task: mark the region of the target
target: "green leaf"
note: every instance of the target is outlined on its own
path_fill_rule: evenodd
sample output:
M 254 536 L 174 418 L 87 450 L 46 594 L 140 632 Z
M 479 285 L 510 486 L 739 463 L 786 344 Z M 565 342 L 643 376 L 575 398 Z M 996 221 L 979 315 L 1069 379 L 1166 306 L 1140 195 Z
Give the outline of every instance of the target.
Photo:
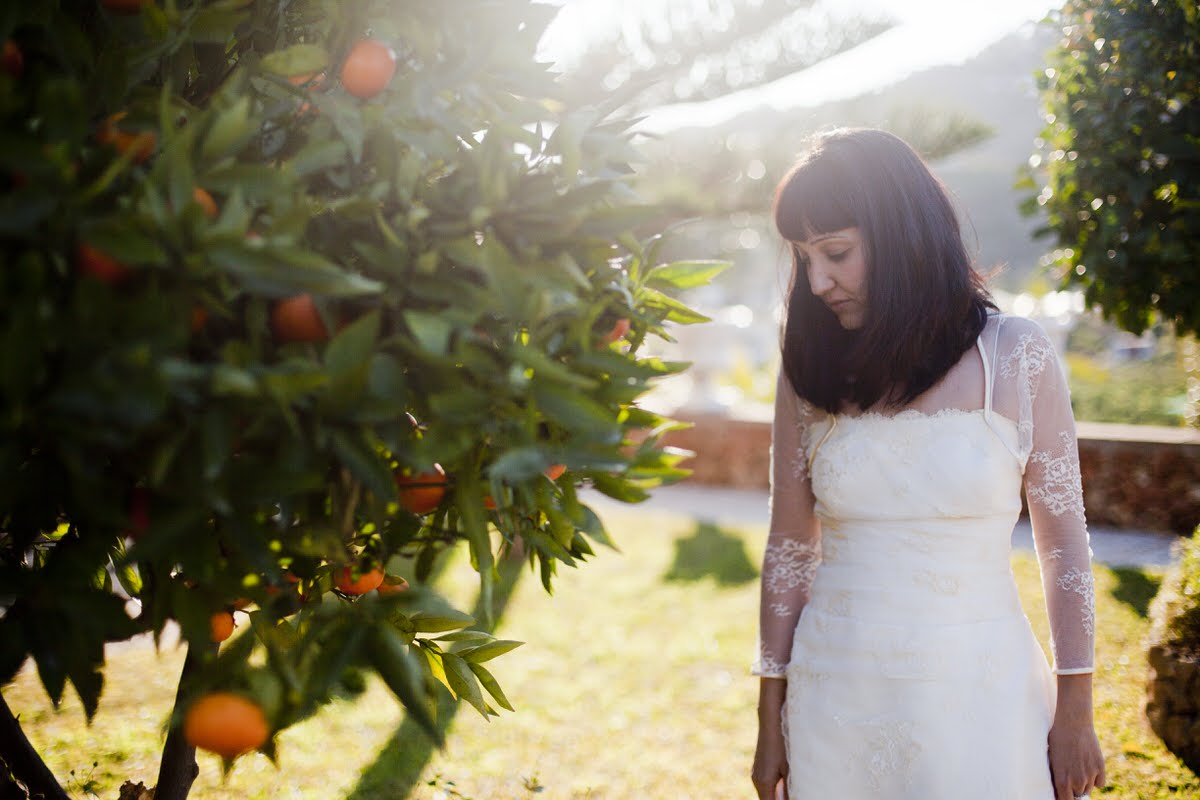
M 732 266 L 732 261 L 695 260 L 693 261 L 680 261 L 656 266 L 647 272 L 646 284 L 663 288 L 685 289 L 697 287 L 707 284 L 720 273 Z
M 581 375 L 571 370 L 569 366 L 553 359 L 542 350 L 535 347 L 530 347 L 517 343 L 512 349 L 512 355 L 517 361 L 534 370 L 536 375 L 579 388 L 588 389 L 599 385 L 598 381 L 585 375 Z
M 648 307 L 662 309 L 668 312 L 664 319 L 682 324 L 692 324 L 710 322 L 711 318 L 693 310 L 681 302 L 662 293 L 652 288 L 645 287 L 637 293 L 639 302 Z
M 452 654 L 445 653 L 442 658 L 448 680 L 453 691 L 460 700 L 464 699 L 479 711 L 486 719 L 488 716 L 481 689 L 475 674 L 464 660 Z
M 468 662 L 468 666 L 478 679 L 483 686 L 496 701 L 500 706 L 510 711 L 514 711 L 514 709 L 504 694 L 496 680 L 486 668 L 479 664 L 474 662 Z
M 392 500 L 396 498 L 396 487 L 392 472 L 369 442 L 365 432 L 354 434 L 348 431 L 334 430 L 330 432 L 330 441 L 337 458 L 379 499 Z
M 536 476 L 544 471 L 550 463 L 543 451 L 535 447 L 513 448 L 505 452 L 490 465 L 487 470 L 488 477 L 497 480 L 509 482 L 519 482 Z
M 301 43 L 269 54 L 262 59 L 261 66 L 264 71 L 285 77 L 296 76 L 319 71 L 326 68 L 329 62 L 328 53 L 321 47 L 315 44 Z
M 412 310 L 407 310 L 403 315 L 405 321 L 421 348 L 435 355 L 446 355 L 450 336 L 454 329 L 452 322 L 443 315 Z
M 490 641 L 496 638 L 489 633 L 483 631 L 473 630 L 463 630 L 448 634 L 444 634 L 433 638 L 439 641 Z
M 208 162 L 215 161 L 230 155 L 235 155 L 257 132 L 257 126 L 249 120 L 250 104 L 250 96 L 241 96 L 229 107 L 216 116 L 205 137 L 201 146 L 201 158 Z
M 478 663 L 484 662 L 510 651 L 524 644 L 524 642 L 509 640 L 496 640 L 488 643 L 455 651 L 456 655 L 469 662 Z
M 369 648 L 370 661 L 380 676 L 419 725 L 440 747 L 444 746 L 444 738 L 430 710 L 428 699 L 425 695 L 421 668 L 411 650 L 397 631 L 386 625 L 379 625 L 374 632 Z
M 462 628 L 477 622 L 473 616 L 450 609 L 446 609 L 436 613 L 419 611 L 409 616 L 416 632 L 437 632 Z
M 379 293 L 383 288 L 382 283 L 342 271 L 319 254 L 288 248 L 267 248 L 239 242 L 210 245 L 207 253 L 212 262 L 238 281 L 250 291 L 270 297 L 284 297 L 304 292 L 336 296 L 353 296 Z
M 324 358 L 325 365 L 330 372 L 336 373 L 366 365 L 371 357 L 380 327 L 380 313 L 376 310 L 364 315 L 346 327 L 334 337 L 326 349 Z
M 570 428 L 607 440 L 615 441 L 620 438 L 620 433 L 614 419 L 614 414 L 585 394 L 535 379 L 533 385 L 534 395 L 540 409 L 553 419 Z
M 496 574 L 487 521 L 484 515 L 483 488 L 479 474 L 470 467 L 458 473 L 455 492 L 456 506 L 460 516 L 460 523 L 468 539 L 472 564 L 480 576 L 480 588 L 479 605 L 483 609 L 485 625 L 491 627 L 493 623 L 493 596 Z

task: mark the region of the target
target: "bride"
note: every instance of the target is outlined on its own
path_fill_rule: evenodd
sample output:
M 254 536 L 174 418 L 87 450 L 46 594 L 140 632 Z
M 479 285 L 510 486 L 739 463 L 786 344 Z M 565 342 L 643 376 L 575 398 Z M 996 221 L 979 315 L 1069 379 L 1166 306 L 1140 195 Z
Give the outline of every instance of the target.
M 759 733 L 751 779 L 761 800 L 854 800 L 858 798 L 1072 800 L 1104 785 L 1104 763 L 1092 722 L 1094 595 L 1073 418 L 1065 378 L 1047 334 L 1033 321 L 999 313 L 968 259 L 948 194 L 911 147 L 889 133 L 866 129 L 839 129 L 818 136 L 777 188 L 774 219 L 793 256 L 772 440 L 770 530 L 764 557 L 758 655 L 752 670 L 760 680 Z M 1025 488 L 1052 632 L 1053 671 L 1038 645 L 1018 597 L 1009 562 L 1011 533 Z

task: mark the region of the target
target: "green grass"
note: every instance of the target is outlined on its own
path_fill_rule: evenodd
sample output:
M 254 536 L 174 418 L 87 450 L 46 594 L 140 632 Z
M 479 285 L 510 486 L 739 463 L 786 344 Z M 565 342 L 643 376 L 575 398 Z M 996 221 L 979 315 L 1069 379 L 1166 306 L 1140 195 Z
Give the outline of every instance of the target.
M 225 781 L 216 758 L 202 754 L 193 798 L 291 798 L 377 800 L 411 797 L 423 800 L 561 798 L 751 798 L 749 773 L 755 739 L 757 679 L 747 674 L 754 643 L 758 599 L 756 575 L 764 532 L 723 529 L 677 516 L 630 509 L 605 515 L 622 555 L 607 550 L 578 570 L 563 569 L 551 598 L 526 567 L 519 570 L 497 632 L 528 643 L 489 664 L 517 709 L 487 722 L 470 708 L 441 707 L 449 744 L 444 752 L 431 751 L 377 681 L 356 702 L 340 702 L 280 736 L 279 768 L 258 754 L 241 759 Z M 114 798 L 123 779 L 154 783 L 164 720 L 170 708 L 182 654 L 127 647 L 111 653 L 101 710 L 89 728 L 73 694 L 57 712 L 51 708 L 33 670 L 27 667 L 3 693 L 32 740 L 75 797 Z M 1143 718 L 1145 610 L 1161 576 L 1137 570 L 1096 568 L 1099 633 L 1096 682 L 1097 725 L 1108 764 L 1109 787 L 1093 797 L 1200 800 L 1200 781 L 1163 748 Z M 1046 633 L 1036 562 L 1024 553 L 1014 556 L 1014 569 L 1034 627 L 1044 642 Z M 443 573 L 442 584 L 459 607 L 470 608 L 476 599 L 473 575 L 461 554 Z

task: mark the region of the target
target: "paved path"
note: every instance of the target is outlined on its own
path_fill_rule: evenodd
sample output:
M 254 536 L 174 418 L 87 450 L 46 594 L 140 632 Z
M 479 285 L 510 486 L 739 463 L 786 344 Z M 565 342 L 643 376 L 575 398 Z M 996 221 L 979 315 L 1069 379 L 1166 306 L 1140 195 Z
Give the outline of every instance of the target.
M 651 490 L 651 498 L 643 503 L 632 505 L 613 500 L 593 490 L 581 491 L 581 498 L 600 513 L 610 509 L 634 512 L 639 508 L 683 514 L 717 523 L 763 526 L 764 530 L 768 522 L 767 492 L 763 491 L 732 489 L 690 484 L 676 484 Z M 1171 533 L 1089 526 L 1090 539 L 1094 560 L 1112 566 L 1166 566 L 1174 560 L 1172 545 L 1181 538 Z M 1021 518 L 1014 529 L 1012 543 L 1015 548 L 1033 550 L 1032 533 L 1027 519 Z

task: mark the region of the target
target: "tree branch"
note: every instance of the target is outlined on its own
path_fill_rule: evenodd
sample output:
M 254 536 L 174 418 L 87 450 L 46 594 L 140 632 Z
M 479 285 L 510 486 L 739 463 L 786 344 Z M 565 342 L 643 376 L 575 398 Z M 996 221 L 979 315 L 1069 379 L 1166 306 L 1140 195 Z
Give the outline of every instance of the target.
M 184 736 L 182 726 L 176 726 L 170 729 L 164 746 L 155 794 L 155 800 L 185 800 L 199 771 L 195 758 L 195 748 L 188 744 Z M 216 653 L 219 645 L 215 643 L 196 650 L 190 644 L 182 669 L 174 707 L 173 715 L 181 710 L 185 692 L 185 686 L 189 678 L 200 671 L 208 655 Z
M 0 799 L 37 797 L 46 800 L 69 800 L 68 796 L 44 762 L 25 736 L 18 721 L 12 713 L 3 697 L 0 695 Z

